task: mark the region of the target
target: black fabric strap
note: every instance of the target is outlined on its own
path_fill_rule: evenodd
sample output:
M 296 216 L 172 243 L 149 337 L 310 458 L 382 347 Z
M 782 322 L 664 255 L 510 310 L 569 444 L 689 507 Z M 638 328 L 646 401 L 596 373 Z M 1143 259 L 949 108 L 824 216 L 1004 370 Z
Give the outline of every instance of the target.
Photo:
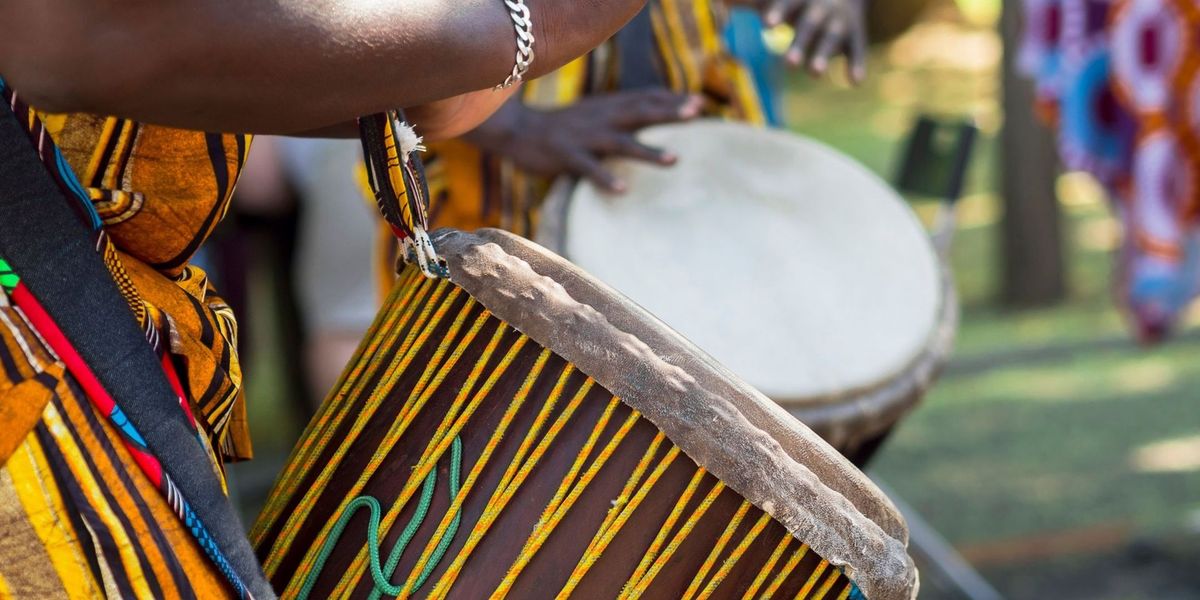
M 144 335 L 97 252 L 91 246 L 89 234 L 69 208 L 68 201 L 45 168 L 12 111 L 0 109 L 0 255 L 7 259 L 28 289 L 36 297 L 141 434 L 255 598 L 274 598 L 233 506 L 224 495 L 209 458 L 177 404 L 176 397 Z

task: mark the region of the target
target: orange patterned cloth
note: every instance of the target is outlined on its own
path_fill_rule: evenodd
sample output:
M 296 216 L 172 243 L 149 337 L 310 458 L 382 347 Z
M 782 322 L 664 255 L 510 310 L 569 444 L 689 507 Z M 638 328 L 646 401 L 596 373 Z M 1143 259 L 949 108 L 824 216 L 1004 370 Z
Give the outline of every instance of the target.
M 250 136 L 198 132 L 146 125 L 119 118 L 74 114 L 70 115 L 40 115 L 49 132 L 92 199 L 115 250 L 115 256 L 105 256 L 111 268 L 128 276 L 119 283 L 140 319 L 152 321 L 168 340 L 168 347 L 180 368 L 185 392 L 216 453 L 216 461 L 250 459 L 252 453 L 245 413 L 241 371 L 237 356 L 237 325 L 230 308 L 215 292 L 204 272 L 187 262 L 226 214 L 233 189 L 249 149 Z

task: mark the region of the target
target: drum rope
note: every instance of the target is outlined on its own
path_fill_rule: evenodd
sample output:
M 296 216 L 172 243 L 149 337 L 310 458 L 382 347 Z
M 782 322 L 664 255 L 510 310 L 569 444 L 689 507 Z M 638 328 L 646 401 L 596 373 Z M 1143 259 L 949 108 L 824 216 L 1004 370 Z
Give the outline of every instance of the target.
M 659 432 L 655 437 L 628 480 L 625 487 L 614 501 L 612 507 L 565 585 L 556 597 L 558 600 L 568 598 L 609 545 L 667 469 L 681 453 L 677 446 L 672 446 L 643 483 L 639 480 L 650 465 L 659 448 L 665 439 L 665 434 Z
M 552 354 L 544 348 L 522 385 L 514 396 L 468 477 L 460 493 L 455 496 L 446 516 L 438 526 L 430 540 L 430 544 L 444 534 L 448 527 L 457 528 L 457 523 L 451 523 L 448 519 L 452 513 L 456 519 L 460 517 L 462 505 L 472 490 L 475 484 L 527 399 L 536 381 L 542 373 L 546 363 Z M 416 563 L 423 570 L 418 574 L 415 567 L 408 580 L 403 592 L 397 596 L 402 599 L 419 589 L 432 572 L 432 567 L 437 565 L 434 559 L 437 554 L 436 549 L 428 545 Z M 377 600 L 373 595 L 372 600 Z
M 835 582 L 839 579 L 837 571 L 837 567 L 834 567 L 833 571 L 814 597 L 814 600 L 822 600 L 832 587 Z M 819 576 L 814 573 L 813 578 L 814 580 Z
M 807 544 L 804 544 L 794 552 L 764 592 L 761 600 L 768 600 L 773 597 L 808 552 L 809 548 Z
M 632 411 L 580 477 L 579 473 L 616 409 L 622 404 L 619 398 L 613 397 L 602 416 L 595 426 L 583 448 L 543 512 L 514 562 L 490 597 L 494 600 L 505 598 L 519 575 L 532 559 L 599 471 L 614 453 L 617 447 L 640 418 L 638 411 Z
M 438 428 L 437 432 L 426 449 L 395 503 L 390 507 L 383 521 L 384 530 L 388 530 L 415 493 L 422 479 L 448 449 L 454 437 L 458 436 L 468 420 L 478 407 L 489 395 L 497 382 L 516 358 L 528 339 L 522 336 L 515 340 L 494 370 L 467 404 L 463 405 L 505 335 L 512 331 L 501 323 Z M 366 568 L 366 548 L 360 548 L 358 554 L 334 591 L 334 597 L 349 593 Z M 427 390 L 431 396 L 433 390 Z
M 668 544 L 659 555 L 655 557 L 649 569 L 636 581 L 631 578 L 626 584 L 619 598 L 623 600 L 640 598 L 644 594 L 658 574 L 674 554 L 682 543 L 690 534 L 700 519 L 708 510 L 725 488 L 724 484 L 718 481 L 701 501 Z
M 800 600 L 806 598 L 829 565 L 828 561 L 822 559 L 821 561 L 811 574 L 808 580 L 795 597 L 795 599 Z
M 460 359 L 463 351 L 477 336 L 487 320 L 487 313 L 479 315 L 460 343 L 455 348 L 448 359 L 442 362 L 449 347 L 448 341 L 456 338 L 473 307 L 469 306 L 463 309 L 428 363 L 411 394 L 416 400 L 403 406 L 397 418 L 377 447 L 355 489 L 361 489 L 384 462 L 413 421 Z M 447 438 L 448 425 L 461 407 L 465 395 L 474 385 L 476 379 L 468 379 L 465 389 L 445 417 L 418 461 L 416 469 L 419 473 L 428 462 L 440 460 L 441 454 L 435 452 L 436 458 L 431 457 L 432 446 L 440 443 Z M 398 514 L 392 515 L 409 501 L 402 491 L 402 504 L 393 505 L 389 510 L 384 529 L 389 529 Z M 429 543 L 437 543 L 438 547 L 448 545 L 451 538 L 442 539 L 447 530 L 443 526 Z M 456 531 L 461 516 L 451 507 L 445 518 L 453 521 L 453 527 Z M 400 558 L 396 555 L 388 572 L 388 580 Z M 499 328 L 491 340 L 497 344 L 503 328 Z M 381 385 L 391 390 L 394 382 L 385 381 Z M 406 490 L 417 480 L 411 478 L 406 484 Z M 434 369 L 438 373 L 430 379 Z M 422 584 L 428 574 L 421 578 Z M 420 588 L 419 584 L 409 589 Z M 455 435 L 455 443 L 460 443 Z M 489 358 L 492 352 L 486 352 Z
M 753 543 L 772 520 L 769 514 L 764 512 L 755 523 L 739 545 L 734 549 L 698 596 L 698 600 L 707 600 L 717 589 L 744 555 L 751 543 Z
M 368 403 L 358 409 L 350 431 L 344 434 L 344 443 L 338 444 L 334 454 L 322 467 L 301 498 L 297 506 L 285 522 L 263 566 L 269 578 L 275 572 L 284 553 L 278 550 L 290 547 L 323 490 L 327 485 L 351 444 L 358 436 L 379 405 Z M 373 380 L 381 364 L 387 364 L 388 370 L 411 361 L 415 352 L 413 345 L 419 330 L 431 316 L 436 316 L 434 309 L 440 297 L 435 286 L 414 286 L 431 293 L 430 302 L 407 306 L 402 310 L 401 327 L 388 330 L 387 338 L 378 343 L 370 343 L 364 349 L 364 353 L 380 357 L 379 348 L 390 349 L 405 330 L 403 326 L 415 319 L 414 326 L 408 330 L 400 347 L 390 361 L 378 360 L 371 368 L 368 375 L 358 379 L 350 392 L 350 397 L 359 397 L 369 380 Z M 341 407 L 324 426 L 313 439 L 306 438 L 306 444 L 313 450 L 302 463 L 300 473 L 309 473 L 320 456 L 320 450 L 329 446 L 341 423 L 351 412 L 351 403 L 334 402 L 325 404 Z M 293 487 L 288 494 L 282 495 L 277 511 L 283 511 L 304 478 L 298 476 L 282 480 Z M 343 511 L 350 498 L 349 494 L 337 512 Z M 424 299 L 427 294 L 421 293 L 417 299 Z M 306 568 L 311 567 L 311 555 L 308 561 Z M 331 524 L 326 524 L 325 533 Z
M 794 538 L 790 533 L 785 531 L 785 532 L 775 549 L 766 562 L 760 569 L 758 574 L 752 582 L 750 586 L 742 596 L 742 600 L 753 600 L 760 589 Z
M 378 386 L 367 398 L 360 410 L 354 417 L 349 432 L 344 435 L 344 441 L 338 445 L 332 459 L 323 466 L 313 486 L 308 489 L 290 518 L 288 523 L 295 523 L 291 530 L 285 529 L 281 538 L 286 536 L 288 547 L 292 544 L 294 537 L 321 495 L 322 491 L 340 466 L 353 441 L 357 439 L 373 416 L 384 403 L 386 395 L 379 393 Z M 428 331 L 442 322 L 458 294 L 439 295 L 436 289 L 432 298 L 439 301 L 436 310 L 422 309 L 413 331 L 406 336 L 398 351 L 389 363 L 382 380 L 386 382 L 392 379 L 395 373 L 405 372 L 419 353 L 429 335 Z M 340 514 L 353 499 L 359 495 L 376 465 L 369 465 L 344 495 L 333 514 Z M 324 544 L 333 523 L 325 523 L 313 542 L 312 547 L 304 557 L 299 568 L 304 572 L 311 569 L 316 556 L 316 549 Z M 331 427 L 320 435 L 320 444 L 327 444 L 337 432 L 337 427 Z M 452 327 L 459 328 L 469 309 L 464 307 Z M 428 468 L 420 473 L 417 485 L 421 484 L 428 472 Z M 383 530 L 385 534 L 390 528 L 392 522 L 384 520 Z M 438 360 L 431 360 L 428 369 L 440 364 Z
M 747 501 L 743 500 L 737 510 L 715 542 L 712 549 L 700 567 L 686 590 L 682 600 L 691 600 L 700 588 L 704 580 L 731 539 L 752 505 Z
M 529 447 L 555 404 L 567 377 L 574 370 L 574 366 L 568 365 L 551 395 L 551 399 L 544 406 L 518 450 L 517 454 L 506 470 L 459 554 L 444 574 L 430 594 L 430 598 L 442 598 L 447 594 L 473 551 L 544 455 L 551 444 L 563 430 L 594 385 L 594 380 L 588 378 L 546 432 L 526 461 L 521 464 Z
M 700 468 L 693 475 L 688 485 L 679 497 L 664 523 L 660 528 L 655 538 L 643 556 L 634 572 L 627 581 L 634 583 L 641 579 L 652 564 L 668 537 L 698 488 L 706 473 L 706 469 Z M 631 584 L 627 582 L 626 587 Z
M 379 501 L 372 496 L 360 496 L 354 499 L 340 515 L 321 550 L 298 595 L 299 600 L 306 600 L 336 545 L 350 521 L 359 508 L 366 507 L 370 513 L 367 534 L 370 551 L 371 573 L 374 584 L 373 596 L 384 594 L 396 596 L 403 588 L 389 584 L 391 576 L 405 549 L 422 524 L 431 504 L 436 486 L 436 469 L 426 477 L 417 509 L 394 546 L 386 566 L 380 567 L 380 525 L 381 507 Z M 458 493 L 462 456 L 462 439 L 456 438 L 451 450 L 449 488 L 451 499 Z M 456 525 L 442 537 L 446 539 L 452 538 Z M 432 561 L 434 567 L 445 551 L 445 547 Z
M 324 446 L 314 442 L 306 442 L 297 445 L 278 479 L 278 487 L 264 508 L 251 533 L 251 539 L 258 547 L 269 532 L 269 525 L 277 522 L 304 479 L 303 474 L 308 473 Z M 323 402 L 317 414 L 306 429 L 303 440 L 322 432 L 330 432 L 337 427 L 352 403 L 332 401 L 349 395 L 345 388 L 346 384 L 351 381 L 355 382 L 355 388 L 365 384 L 364 368 L 379 365 L 373 359 L 379 343 L 368 343 L 357 350 L 352 362 L 353 366 L 346 370 L 331 396 L 330 401 Z M 413 311 L 388 311 L 386 318 L 375 320 L 364 339 L 379 341 L 378 331 L 387 331 L 391 337 L 397 335 L 404 329 L 395 322 L 402 317 L 411 315 Z M 411 270 L 402 275 L 397 285 L 405 291 L 397 304 L 409 307 L 415 294 L 428 291 L 428 287 L 411 285 L 414 280 L 422 276 Z M 267 565 L 273 561 L 269 560 L 263 565 L 270 575 L 273 570 Z

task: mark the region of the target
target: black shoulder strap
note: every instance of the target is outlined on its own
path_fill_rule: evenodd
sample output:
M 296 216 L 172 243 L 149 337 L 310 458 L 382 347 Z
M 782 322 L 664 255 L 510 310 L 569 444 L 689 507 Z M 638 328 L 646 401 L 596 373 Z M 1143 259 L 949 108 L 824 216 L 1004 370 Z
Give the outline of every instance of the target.
M 59 327 L 144 438 L 255 599 L 276 596 L 263 575 L 238 516 L 223 492 L 209 459 L 177 405 L 176 398 L 152 350 L 99 255 L 92 249 L 88 234 L 46 169 L 12 111 L 0 108 L 0 252 Z

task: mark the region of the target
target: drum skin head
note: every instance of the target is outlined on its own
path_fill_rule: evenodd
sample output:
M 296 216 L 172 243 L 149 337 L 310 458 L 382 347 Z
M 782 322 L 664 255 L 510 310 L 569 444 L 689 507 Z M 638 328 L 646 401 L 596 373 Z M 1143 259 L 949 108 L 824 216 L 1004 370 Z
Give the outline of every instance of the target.
M 817 404 L 881 385 L 907 368 L 926 347 L 937 326 L 942 308 L 942 283 L 938 259 L 924 229 L 896 192 L 866 168 L 827 146 L 796 135 L 719 121 L 703 121 L 644 130 L 641 141 L 676 152 L 680 162 L 670 169 L 622 159 L 609 165 L 629 184 L 630 193 L 613 196 L 584 181 L 575 187 L 564 214 L 562 249 L 566 257 L 637 302 L 771 398 L 785 404 Z

